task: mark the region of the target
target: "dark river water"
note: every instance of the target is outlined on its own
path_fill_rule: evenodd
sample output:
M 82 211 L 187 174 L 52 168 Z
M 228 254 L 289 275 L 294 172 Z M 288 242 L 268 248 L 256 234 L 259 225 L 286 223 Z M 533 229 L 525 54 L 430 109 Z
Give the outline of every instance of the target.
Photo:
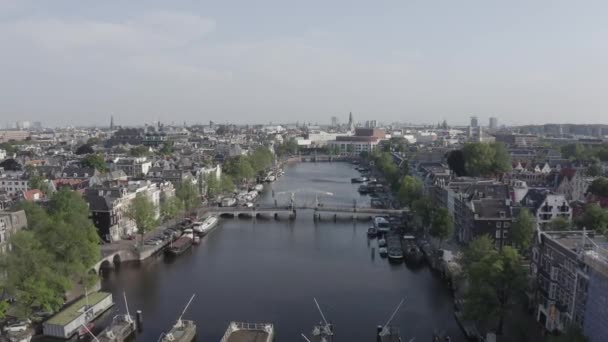
M 119 270 L 110 273 L 103 282 L 103 289 L 114 293 L 116 304 L 114 311 L 123 311 L 122 292 L 126 290 L 131 314 L 138 310 L 143 310 L 144 329 L 136 341 L 156 341 L 161 333 L 170 329 L 192 294 L 197 294 L 184 318 L 196 320 L 198 328 L 198 341 L 220 341 L 230 321 L 269 322 L 275 325 L 275 341 L 302 341 L 301 332 L 309 336 L 313 325 L 321 320 L 312 298 L 317 298 L 328 320 L 334 323 L 337 341 L 375 341 L 376 326 L 385 322 L 402 298 L 406 300 L 391 324 L 399 327 L 403 340 L 430 341 L 434 330 L 450 333 L 454 342 L 464 340 L 453 316 L 453 301 L 444 284 L 424 265 L 413 270 L 404 264 L 394 265 L 372 253 L 372 248 L 377 249 L 376 241 L 367 239 L 366 230 L 370 223 L 343 221 L 335 223 L 329 220 L 314 223 L 311 212 L 298 212 L 297 220 L 270 220 L 224 219 L 219 227 L 189 252 L 169 262 L 161 256 L 140 265 L 122 265 Z M 265 188 L 261 202 L 273 204 L 272 189 L 279 203 L 286 203 L 292 191 L 300 204 L 313 202 L 317 190 L 323 203 L 352 204 L 355 198 L 360 205 L 369 205 L 369 198 L 358 194 L 356 184 L 351 184 L 349 179 L 359 175 L 349 163 L 303 163 L 286 167 L 284 176 Z

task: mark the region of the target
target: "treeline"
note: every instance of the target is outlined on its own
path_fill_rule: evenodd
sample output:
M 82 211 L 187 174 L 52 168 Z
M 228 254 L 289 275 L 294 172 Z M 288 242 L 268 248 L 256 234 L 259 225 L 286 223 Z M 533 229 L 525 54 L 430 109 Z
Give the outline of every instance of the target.
M 19 316 L 28 317 L 34 310 L 55 311 L 64 303 L 64 295 L 74 284 L 79 283 L 85 286 L 90 286 L 97 281 L 97 275 L 89 272 L 100 256 L 99 238 L 95 227 L 89 218 L 88 206 L 79 194 L 67 189 L 62 189 L 52 195 L 47 209 L 26 201 L 21 204 L 26 213 L 28 221 L 28 229 L 17 232 L 10 240 L 12 250 L 3 256 L 2 265 L 6 272 L 1 284 L 3 290 L 16 300 Z
M 274 159 L 272 152 L 267 147 L 259 147 L 254 150 L 254 152 L 247 156 L 239 156 L 226 161 L 223 168 L 223 172 L 230 176 L 235 181 L 239 183 L 253 179 L 256 176 L 260 175 L 270 167 L 271 167 Z
M 608 144 L 602 144 L 597 146 L 591 147 L 587 147 L 579 143 L 563 145 L 560 149 L 563 157 L 568 159 L 582 161 L 597 159 L 601 161 L 608 161 Z

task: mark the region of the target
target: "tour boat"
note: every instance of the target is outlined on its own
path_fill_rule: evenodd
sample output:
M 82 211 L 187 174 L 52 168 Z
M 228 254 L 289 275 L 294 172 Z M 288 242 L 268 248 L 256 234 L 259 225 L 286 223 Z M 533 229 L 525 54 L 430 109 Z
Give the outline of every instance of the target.
M 199 235 L 203 236 L 207 234 L 213 230 L 217 225 L 219 219 L 215 216 L 210 216 L 203 221 L 204 222 L 196 222 L 193 228 L 195 232 Z

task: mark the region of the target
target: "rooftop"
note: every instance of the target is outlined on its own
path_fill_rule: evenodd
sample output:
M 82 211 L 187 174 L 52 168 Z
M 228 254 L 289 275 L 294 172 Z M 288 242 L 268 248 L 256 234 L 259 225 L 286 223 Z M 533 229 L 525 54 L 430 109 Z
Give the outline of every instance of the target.
M 112 294 L 105 292 L 95 292 L 88 295 L 88 299 L 84 297 L 75 302 L 64 309 L 49 319 L 46 323 L 56 325 L 65 325 L 76 319 L 78 317 L 84 312 L 87 301 L 90 306 L 97 304 Z

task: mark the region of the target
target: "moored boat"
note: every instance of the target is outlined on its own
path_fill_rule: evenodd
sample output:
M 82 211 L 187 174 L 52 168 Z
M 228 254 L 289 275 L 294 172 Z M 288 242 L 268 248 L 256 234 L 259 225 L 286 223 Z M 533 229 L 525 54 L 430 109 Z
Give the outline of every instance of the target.
M 328 323 L 315 297 L 314 300 L 323 321 L 313 327 L 312 334 L 311 342 L 332 342 L 334 334 L 333 324 Z
M 403 261 L 403 252 L 399 235 L 395 234 L 389 234 L 387 237 L 387 243 L 388 257 L 390 261 L 399 262 Z
M 373 226 L 370 226 L 367 231 L 368 238 L 369 237 L 374 238 L 376 237 L 378 233 L 377 229 Z
M 274 339 L 274 328 L 272 324 L 268 323 L 257 323 L 235 322 L 231 322 L 220 342 L 240 342 L 245 341 L 268 342 L 272 342 Z
M 176 256 L 177 256 L 182 254 L 191 247 L 193 243 L 193 239 L 187 236 L 183 236 L 174 241 L 165 249 L 165 253 L 169 255 Z
M 385 247 L 380 247 L 378 250 L 380 256 L 382 257 L 386 257 L 388 254 L 388 249 Z
M 379 233 L 387 233 L 390 229 L 390 224 L 384 217 L 378 216 L 376 218 L 375 216 L 373 222 Z
M 219 221 L 217 217 L 215 216 L 208 216 L 204 221 L 200 222 L 198 222 L 194 225 L 193 230 L 199 235 L 203 236 L 207 234 L 213 230 L 217 225 Z
M 135 333 L 136 328 L 135 323 L 133 317 L 129 313 L 128 305 L 126 297 L 126 293 L 123 292 L 124 301 L 125 301 L 126 314 L 116 315 L 113 319 L 111 324 L 107 327 L 97 336 L 96 340 L 100 342 L 124 342 L 129 340 Z

